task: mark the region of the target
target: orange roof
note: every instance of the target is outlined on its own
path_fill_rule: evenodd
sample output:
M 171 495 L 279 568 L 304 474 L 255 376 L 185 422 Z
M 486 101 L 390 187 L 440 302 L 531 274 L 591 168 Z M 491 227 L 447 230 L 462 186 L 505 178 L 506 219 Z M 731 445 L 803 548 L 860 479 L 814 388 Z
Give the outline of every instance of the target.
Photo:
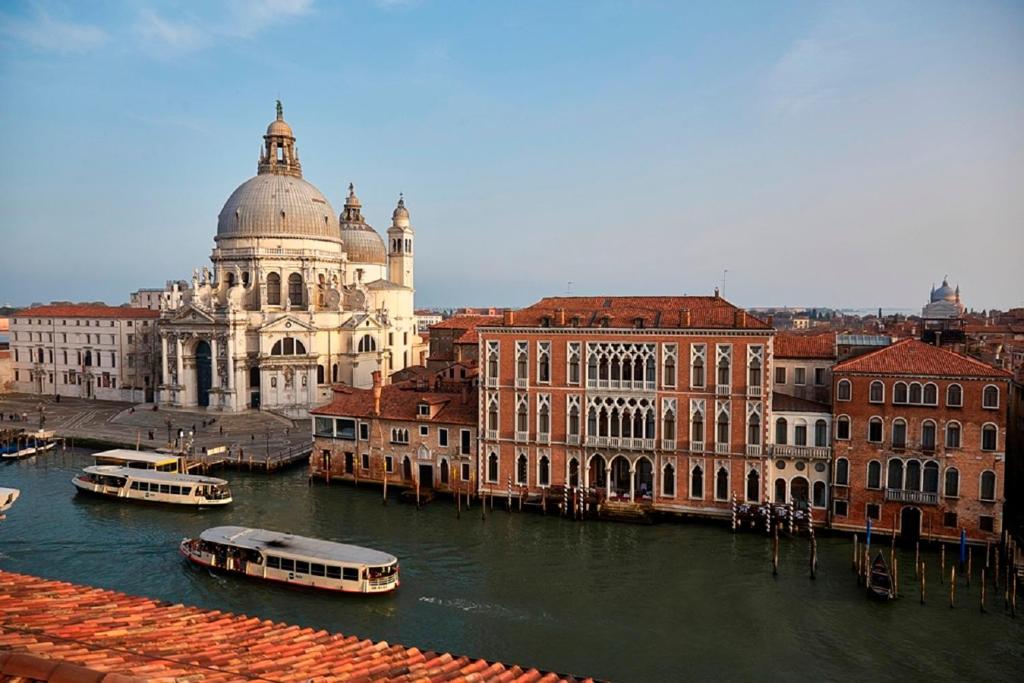
M 12 353 L 8 350 L 0 350 L 0 359 L 5 359 L 10 358 L 11 354 Z
M 833 367 L 833 372 L 848 372 L 921 376 L 944 376 L 998 378 L 1011 378 L 1011 374 L 975 359 L 913 339 L 903 339 L 890 346 L 855 357 L 837 364 Z
M 502 319 L 501 316 L 494 316 L 473 314 L 450 317 L 440 322 L 430 326 L 429 330 L 438 329 L 444 329 L 469 330 L 481 325 L 487 325 L 499 323 Z
M 778 333 L 775 338 L 774 347 L 774 354 L 775 358 L 814 359 L 836 359 L 836 335 L 834 331 L 824 333 L 808 334 Z
M 565 311 L 565 326 L 573 325 L 573 317 L 579 317 L 578 327 L 603 327 L 605 319 L 609 328 L 634 328 L 640 320 L 644 328 L 673 329 L 751 329 L 768 330 L 772 329 L 766 322 L 719 297 L 713 296 L 645 296 L 641 297 L 548 297 L 528 307 L 514 312 L 513 327 L 537 327 L 545 325 L 557 326 L 559 311 Z
M 208 610 L 20 574 L 0 571 L 0 648 L 17 654 L 7 657 L 0 653 L 0 665 L 6 671 L 16 656 L 23 680 L 46 680 L 52 673 L 42 666 L 32 671 L 26 653 L 89 667 L 93 671 L 129 674 L 148 680 L 229 681 L 245 680 L 322 682 L 347 680 L 400 681 L 571 681 L 575 679 L 541 671 L 363 639 L 212 610 Z M 100 681 L 99 675 L 61 680 Z M 126 679 L 107 677 L 109 683 Z
M 157 318 L 161 315 L 159 311 L 145 308 L 137 308 L 124 306 L 116 307 L 102 305 L 80 304 L 54 304 L 39 306 L 22 310 L 13 315 L 18 318 L 38 317 L 69 318 L 111 318 L 126 319 Z
M 470 391 L 467 401 L 463 403 L 462 394 L 418 389 L 414 380 L 383 386 L 381 397 L 380 418 L 392 420 L 413 421 L 426 419 L 417 416 L 417 406 L 422 402 L 444 405 L 429 421 L 433 422 L 476 426 L 477 422 L 477 392 Z M 374 401 L 372 389 L 361 389 L 340 386 L 333 389 L 334 395 L 332 401 L 309 412 L 316 415 L 369 418 L 373 416 Z

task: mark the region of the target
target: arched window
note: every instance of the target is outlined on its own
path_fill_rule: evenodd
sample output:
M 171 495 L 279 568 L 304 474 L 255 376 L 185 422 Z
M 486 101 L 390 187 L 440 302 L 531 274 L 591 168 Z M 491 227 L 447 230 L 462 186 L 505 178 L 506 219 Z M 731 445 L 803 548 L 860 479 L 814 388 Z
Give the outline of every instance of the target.
M 895 448 L 906 448 L 907 424 L 905 420 L 901 418 L 898 418 L 893 421 L 892 428 L 892 446 Z
M 517 409 L 517 422 L 516 429 L 520 432 L 528 432 L 529 428 L 528 421 L 528 408 L 525 402 L 521 402 Z
M 949 467 L 945 473 L 944 496 L 950 498 L 959 498 L 959 473 L 957 468 Z
M 569 461 L 569 470 L 568 485 L 573 488 L 579 487 L 580 484 L 579 479 L 579 461 L 575 458 L 571 458 Z
M 494 483 L 498 482 L 499 470 L 498 454 L 492 452 L 488 458 L 488 480 L 490 483 Z
M 884 400 L 884 386 L 882 382 L 878 380 L 871 382 L 869 392 L 869 401 L 872 403 L 882 403 Z
M 317 365 L 317 384 L 325 384 L 325 369 L 323 365 Z
M 748 371 L 748 387 L 761 387 L 761 366 L 760 361 L 756 358 L 751 359 Z
M 724 356 L 719 360 L 717 374 L 717 384 L 724 387 L 730 385 L 730 362 L 728 357 Z
M 893 404 L 906 404 L 908 401 L 908 392 L 906 383 L 902 382 L 896 382 L 893 388 Z M 874 390 L 875 384 L 882 385 L 879 383 L 872 383 L 872 390 Z
M 919 461 L 915 459 L 911 459 L 906 464 L 904 489 L 912 491 L 919 491 L 921 487 L 921 465 Z
M 881 418 L 874 417 L 869 420 L 869 426 L 868 441 L 876 443 L 881 443 L 883 439 L 883 424 Z
M 498 426 L 499 414 L 497 402 L 491 402 L 488 409 L 488 419 L 487 428 L 494 431 L 498 431 Z
M 760 417 L 755 413 L 750 416 L 748 427 L 747 443 L 751 445 L 760 445 L 761 441 L 761 434 Z
M 850 440 L 851 426 L 850 418 L 844 415 L 838 417 L 836 423 L 836 439 L 843 440 Z
M 662 492 L 665 497 L 675 497 L 675 471 L 673 466 L 671 463 L 667 463 L 663 468 L 662 485 Z
M 701 499 L 704 497 L 703 490 L 703 473 L 702 468 L 698 465 L 693 467 L 691 472 L 690 493 L 690 498 Z
M 996 496 L 996 477 L 994 472 L 987 470 L 981 473 L 980 482 L 980 499 L 983 501 L 994 501 Z
M 987 385 L 983 391 L 983 407 L 987 409 L 997 409 L 999 406 L 999 389 L 994 385 Z
M 849 459 L 840 457 L 836 461 L 836 475 L 835 480 L 837 485 L 844 486 L 849 486 Z
M 758 470 L 750 470 L 748 473 L 746 483 L 746 498 L 747 502 L 758 502 L 760 489 Z
M 787 443 L 788 425 L 787 420 L 781 417 L 776 420 L 775 431 L 775 443 L 778 445 L 786 445 Z
M 959 423 L 955 422 L 949 422 L 946 426 L 946 447 L 952 449 L 958 449 L 961 445 L 961 427 Z
M 704 439 L 704 427 L 703 416 L 700 412 L 695 412 L 692 418 L 692 433 L 691 438 L 692 442 L 703 443 Z
M 920 384 L 916 382 L 910 384 L 909 403 L 916 405 L 922 404 L 922 388 Z
M 719 414 L 717 421 L 717 425 L 716 444 L 726 444 L 730 443 L 730 433 L 729 416 L 724 411 Z
M 358 343 L 358 352 L 363 353 L 376 351 L 377 347 L 375 338 L 371 335 L 365 334 L 360 339 Z
M 837 384 L 837 399 L 841 401 L 850 401 L 852 397 L 852 390 L 851 381 L 842 378 Z
M 580 423 L 579 410 L 579 406 L 574 404 L 569 410 L 568 421 L 568 432 L 569 436 L 579 436 Z
M 674 412 L 670 409 L 666 411 L 663 421 L 663 426 L 662 437 L 664 440 L 673 441 L 675 438 L 675 419 Z
M 538 482 L 540 486 L 545 487 L 550 484 L 550 462 L 547 456 L 542 456 L 539 461 Z
M 793 441 L 794 445 L 804 447 L 807 445 L 807 424 L 801 419 L 796 421 L 794 428 L 794 437 Z
M 271 350 L 271 355 L 283 355 L 287 356 L 296 355 L 306 355 L 306 350 L 304 344 L 300 341 L 290 337 L 285 338 L 277 341 L 273 346 Z
M 403 478 L 407 480 L 412 480 L 412 467 L 410 459 L 407 455 L 403 460 Z
M 550 410 L 547 404 L 542 404 L 538 410 L 538 430 L 539 434 L 550 434 Z
M 938 494 L 938 464 L 934 461 L 929 461 L 924 464 L 923 469 L 923 483 L 922 490 L 927 493 Z
M 786 503 L 786 481 L 782 478 L 777 478 L 775 481 L 775 492 L 774 501 L 775 503 L 784 504 Z
M 924 386 L 923 393 L 923 404 L 928 405 L 937 405 L 937 386 L 933 383 L 929 383 Z
M 588 420 L 587 425 L 588 435 L 597 435 L 598 429 L 597 411 L 595 407 L 591 406 L 588 411 Z
M 877 489 L 881 488 L 881 464 L 878 460 L 873 460 L 868 463 L 867 472 L 867 488 L 872 489 Z
M 983 426 L 982 431 L 982 438 L 981 449 L 987 451 L 995 451 L 997 448 L 997 428 L 995 424 L 988 423 Z
M 288 297 L 291 305 L 295 307 L 302 307 L 305 305 L 304 298 L 304 293 L 303 280 L 301 274 L 297 273 L 291 273 L 288 278 Z
M 517 459 L 516 479 L 516 483 L 522 485 L 526 485 L 528 480 L 528 462 L 526 454 L 520 454 Z
M 715 496 L 716 500 L 727 500 L 729 497 L 729 477 L 727 469 L 723 466 L 717 469 L 715 487 Z
M 825 483 L 821 481 L 815 481 L 813 485 L 813 507 L 822 508 L 826 507 L 826 498 L 825 494 L 826 490 Z
M 815 438 L 814 443 L 815 447 L 828 447 L 827 430 L 827 422 L 823 419 L 818 419 L 815 423 Z
M 922 449 L 926 451 L 934 451 L 936 443 L 936 426 L 934 421 L 930 420 L 925 420 L 922 424 Z
M 887 487 L 890 489 L 894 489 L 898 490 L 903 488 L 903 475 L 904 469 L 902 460 L 896 459 L 891 459 L 888 464 L 888 474 Z
M 952 384 L 947 387 L 946 405 L 950 407 L 962 407 L 962 387 L 958 384 Z
M 338 382 L 338 372 L 339 368 L 337 363 L 332 365 L 332 372 L 331 374 L 332 378 L 332 382 Z
M 697 355 L 692 362 L 691 375 L 691 385 L 694 387 L 703 387 L 705 384 L 705 369 L 703 357 Z
M 272 272 L 267 275 L 267 305 L 281 305 L 281 278 L 279 274 Z

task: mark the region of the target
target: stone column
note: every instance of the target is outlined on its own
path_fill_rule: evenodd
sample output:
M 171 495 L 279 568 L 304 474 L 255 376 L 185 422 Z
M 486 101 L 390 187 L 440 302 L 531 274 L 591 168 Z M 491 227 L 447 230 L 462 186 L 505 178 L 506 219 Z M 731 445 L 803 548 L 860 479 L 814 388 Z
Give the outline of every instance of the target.
M 161 335 L 161 348 L 162 355 L 161 359 L 162 363 L 162 384 L 166 386 L 169 382 L 168 353 L 168 341 L 166 335 Z
M 230 392 L 234 388 L 235 372 L 235 368 L 233 358 L 233 353 L 232 340 L 230 336 L 226 336 L 225 340 L 227 356 L 226 360 L 227 368 L 227 388 Z
M 582 481 L 584 489 L 589 489 L 589 462 L 585 465 L 581 464 L 583 470 L 582 475 Z
M 183 380 L 184 376 L 183 367 L 183 347 L 180 335 L 175 337 L 176 349 L 176 368 L 177 374 L 176 381 L 178 386 L 184 386 Z
M 218 359 L 217 339 L 215 335 L 211 335 L 210 341 L 211 355 L 211 370 L 212 380 L 211 384 L 212 388 L 219 388 L 220 384 L 217 365 Z
M 610 498 L 611 492 L 611 466 L 606 466 L 606 497 Z
M 635 462 L 630 468 L 630 479 L 629 498 L 630 502 L 634 502 L 635 476 Z

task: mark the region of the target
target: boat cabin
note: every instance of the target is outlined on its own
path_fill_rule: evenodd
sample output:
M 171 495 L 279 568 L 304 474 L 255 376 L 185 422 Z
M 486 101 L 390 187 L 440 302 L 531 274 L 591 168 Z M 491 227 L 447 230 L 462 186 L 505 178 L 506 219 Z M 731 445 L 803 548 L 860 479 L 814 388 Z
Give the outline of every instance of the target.
M 114 449 L 95 453 L 94 458 L 97 465 L 112 465 L 135 469 L 141 469 L 165 472 L 179 472 L 179 458 L 175 456 L 147 451 L 136 451 L 125 449 Z

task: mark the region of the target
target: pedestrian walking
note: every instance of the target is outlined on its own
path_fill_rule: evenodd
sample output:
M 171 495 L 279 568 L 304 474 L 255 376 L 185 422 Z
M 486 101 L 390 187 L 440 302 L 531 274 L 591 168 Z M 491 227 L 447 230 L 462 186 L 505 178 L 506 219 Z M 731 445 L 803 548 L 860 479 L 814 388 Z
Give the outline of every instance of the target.
M 223 429 L 223 425 L 222 425 L 219 427 L 219 431 L 220 435 L 223 435 L 224 431 Z

